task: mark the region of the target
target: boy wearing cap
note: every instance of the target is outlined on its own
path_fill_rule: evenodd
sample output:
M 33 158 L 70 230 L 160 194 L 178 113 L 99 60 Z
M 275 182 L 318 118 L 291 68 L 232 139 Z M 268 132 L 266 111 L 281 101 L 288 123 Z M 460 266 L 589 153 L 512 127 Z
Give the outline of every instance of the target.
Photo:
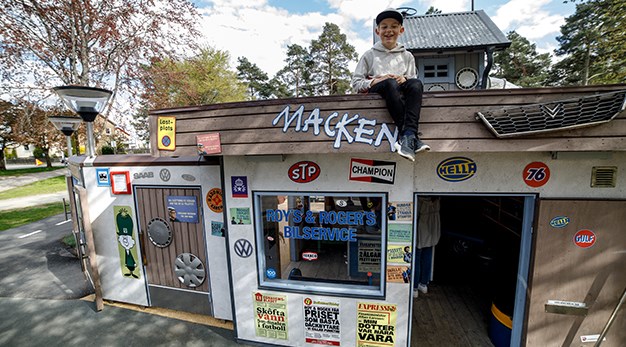
M 417 78 L 415 60 L 412 54 L 396 41 L 404 31 L 403 24 L 403 15 L 395 9 L 388 9 L 377 15 L 375 33 L 381 39 L 374 46 L 363 54 L 356 67 L 351 83 L 353 90 L 360 93 L 366 93 L 371 92 L 380 94 L 386 101 L 387 108 L 399 132 L 399 137 L 394 146 L 397 152 L 403 157 L 411 161 L 415 161 L 415 153 L 430 150 L 430 147 L 422 142 L 417 135 L 418 125 L 422 100 L 423 86 L 422 82 Z

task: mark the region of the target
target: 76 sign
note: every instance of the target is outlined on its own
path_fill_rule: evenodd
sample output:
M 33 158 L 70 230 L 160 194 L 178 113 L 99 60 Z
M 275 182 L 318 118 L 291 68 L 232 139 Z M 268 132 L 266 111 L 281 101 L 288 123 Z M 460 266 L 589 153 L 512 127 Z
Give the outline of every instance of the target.
M 526 166 L 523 172 L 523 177 L 524 181 L 528 186 L 536 188 L 542 186 L 547 183 L 550 177 L 550 172 L 549 168 L 545 163 L 539 162 L 532 162 Z

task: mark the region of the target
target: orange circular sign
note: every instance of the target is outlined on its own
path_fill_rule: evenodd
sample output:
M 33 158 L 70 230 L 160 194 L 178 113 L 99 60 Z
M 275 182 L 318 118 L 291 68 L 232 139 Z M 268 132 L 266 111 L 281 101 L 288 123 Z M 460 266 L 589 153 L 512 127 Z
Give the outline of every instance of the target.
M 223 211 L 223 203 L 222 192 L 220 188 L 213 188 L 207 193 L 206 197 L 206 201 L 207 205 L 213 212 L 218 213 L 222 213 Z
M 542 186 L 547 183 L 550 177 L 550 172 L 549 168 L 545 163 L 539 162 L 532 162 L 526 166 L 523 172 L 523 177 L 524 181 L 528 186 L 536 188 Z

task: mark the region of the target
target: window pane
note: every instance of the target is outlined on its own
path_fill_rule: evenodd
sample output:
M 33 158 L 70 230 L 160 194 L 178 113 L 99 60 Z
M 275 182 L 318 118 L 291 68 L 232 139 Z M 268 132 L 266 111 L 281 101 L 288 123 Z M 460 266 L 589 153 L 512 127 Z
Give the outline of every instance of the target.
M 435 73 L 433 72 L 425 72 L 424 75 L 426 78 L 430 78 L 435 77 Z
M 316 288 L 320 291 L 335 291 L 343 286 L 368 290 L 375 289 L 380 291 L 382 278 L 381 271 L 385 260 L 381 258 L 383 238 L 386 223 L 380 208 L 386 204 L 385 194 L 354 194 L 300 195 L 303 193 L 286 193 L 282 195 L 271 193 L 255 193 L 257 204 L 255 211 L 257 230 L 257 249 L 262 250 L 259 255 L 260 283 L 275 287 L 288 286 L 291 290 L 298 289 L 298 285 Z
M 440 70 L 447 70 L 448 68 L 448 66 L 446 65 L 437 65 L 437 69 Z

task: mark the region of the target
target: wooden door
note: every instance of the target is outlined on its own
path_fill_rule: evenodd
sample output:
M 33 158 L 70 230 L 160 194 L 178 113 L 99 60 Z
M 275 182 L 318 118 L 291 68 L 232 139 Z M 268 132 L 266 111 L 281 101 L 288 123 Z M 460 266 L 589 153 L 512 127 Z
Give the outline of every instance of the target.
M 526 346 L 572 346 L 593 345 L 585 342 L 602 332 L 626 285 L 626 201 L 540 200 L 536 232 L 534 264 L 532 274 Z M 626 309 L 622 308 L 601 346 L 623 346 L 626 341 Z M 588 307 L 587 311 L 566 309 L 567 313 L 553 313 L 552 305 L 545 306 L 549 300 L 562 301 L 569 305 L 582 302 Z

